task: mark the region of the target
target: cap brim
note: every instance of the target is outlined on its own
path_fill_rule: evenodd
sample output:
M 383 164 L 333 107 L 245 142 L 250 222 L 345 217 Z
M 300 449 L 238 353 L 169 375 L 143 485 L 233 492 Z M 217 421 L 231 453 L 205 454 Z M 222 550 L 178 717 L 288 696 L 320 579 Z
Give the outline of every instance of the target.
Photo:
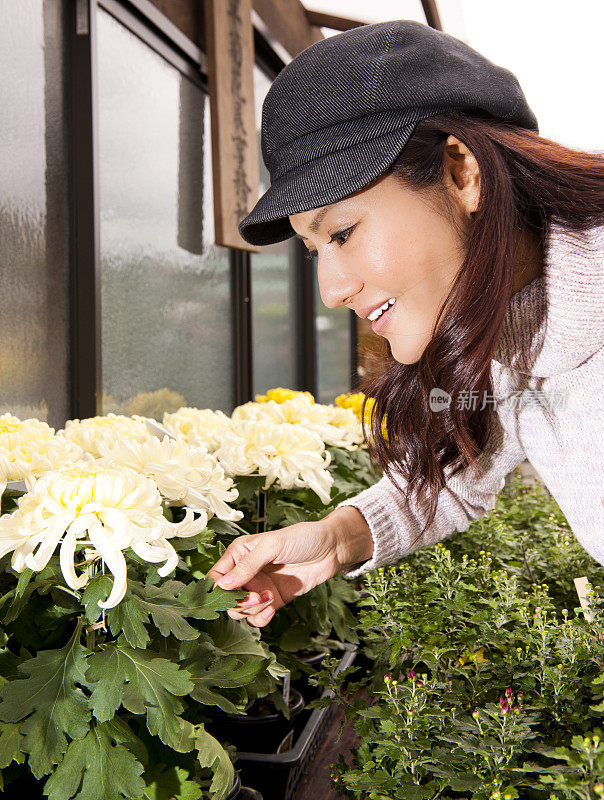
M 375 180 L 394 162 L 411 135 L 417 122 L 413 122 L 388 133 L 332 153 L 327 154 L 288 172 L 276 180 L 258 201 L 248 216 L 240 222 L 238 228 L 243 239 L 253 245 L 263 246 L 286 240 L 295 234 L 288 219 L 289 215 L 322 207 L 339 201 L 366 187 Z

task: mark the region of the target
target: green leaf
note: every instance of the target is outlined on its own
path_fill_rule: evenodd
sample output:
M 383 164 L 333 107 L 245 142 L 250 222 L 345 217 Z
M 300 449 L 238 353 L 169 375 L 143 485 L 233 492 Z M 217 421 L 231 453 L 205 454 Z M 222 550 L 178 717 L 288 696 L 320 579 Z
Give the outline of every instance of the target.
M 198 759 L 201 767 L 210 767 L 214 773 L 210 789 L 213 800 L 224 800 L 232 789 L 235 776 L 234 767 L 227 753 L 216 739 L 206 732 L 204 726 L 200 723 L 195 742 L 195 746 L 198 752 Z
M 85 679 L 95 684 L 90 699 L 93 714 L 101 722 L 108 721 L 122 703 L 133 714 L 147 714 L 147 726 L 151 734 L 156 735 L 168 746 L 181 752 L 187 752 L 193 748 L 193 742 L 186 742 L 182 722 L 177 715 L 185 708 L 178 697 L 189 693 L 194 688 L 188 672 L 169 660 L 155 657 L 152 653 L 140 649 L 132 648 L 121 639 L 117 643 L 102 645 L 100 651 L 91 655 Z
M 186 612 L 179 598 L 186 585 L 177 581 L 167 581 L 157 587 L 130 580 L 126 596 L 114 609 L 110 609 L 108 613 L 109 626 L 113 634 L 118 635 L 121 631 L 133 647 L 145 648 L 150 640 L 145 626 L 151 619 L 164 637 L 172 634 L 181 640 L 194 640 L 200 635 L 184 618 Z
M 217 586 L 211 591 L 214 582 L 210 577 L 188 584 L 180 593 L 179 598 L 184 607 L 185 616 L 203 620 L 214 620 L 218 618 L 220 611 L 225 611 L 235 606 L 237 601 L 244 598 L 248 594 L 246 590 L 228 591 Z
M 0 723 L 0 769 L 7 767 L 10 763 L 14 761 L 18 764 L 24 763 L 24 754 L 21 748 L 22 735 L 19 730 L 19 723 Z
M 116 714 L 112 719 L 104 724 L 106 729 L 114 740 L 119 743 L 124 745 L 134 756 L 139 761 L 147 768 L 149 758 L 146 747 L 142 741 L 138 738 L 130 728 L 126 721 Z
M 67 748 L 67 735 L 74 740 L 86 736 L 90 715 L 87 699 L 75 682 L 85 683 L 86 656 L 89 652 L 79 641 L 82 624 L 80 620 L 72 637 L 65 647 L 59 650 L 43 651 L 19 665 L 19 671 L 28 674 L 28 678 L 10 681 L 3 686 L 0 692 L 0 720 L 6 722 L 18 722 L 25 719 L 20 729 L 24 736 L 22 748 L 30 754 L 29 764 L 33 774 L 38 779 L 50 772 Z
M 36 591 L 43 593 L 56 583 L 56 579 L 52 578 L 45 578 L 43 579 L 39 577 L 35 580 L 31 580 L 24 586 L 22 586 L 22 593 L 16 596 L 8 607 L 4 617 L 4 623 L 7 625 L 15 621 L 27 606 L 31 596 Z
M 138 584 L 133 585 L 133 593 L 141 611 L 152 618 L 154 623 L 162 635 L 166 637 L 172 634 L 181 640 L 191 640 L 197 638 L 199 634 L 184 618 L 184 609 L 178 595 L 185 589 L 184 584 L 177 581 L 167 581 L 158 586 L 153 586 Z
M 107 620 L 112 634 L 117 637 L 121 632 L 132 647 L 144 648 L 150 643 L 150 638 L 144 624 L 149 621 L 149 616 L 145 613 L 137 602 L 137 598 L 132 593 L 129 588 L 123 600 L 115 607 L 107 610 Z
M 249 656 L 258 656 L 272 659 L 267 669 L 269 673 L 274 678 L 282 677 L 287 674 L 288 670 L 276 661 L 276 656 L 270 652 L 261 640 L 261 634 L 258 628 L 252 627 L 244 620 L 234 620 L 227 615 L 223 615 L 217 619 L 207 624 L 206 630 L 211 637 L 215 647 L 222 655 Z
M 88 622 L 93 623 L 97 621 L 101 615 L 102 609 L 98 606 L 98 602 L 106 600 L 110 593 L 113 583 L 111 576 L 107 575 L 96 575 L 90 578 L 84 589 L 82 597 L 82 602 L 85 607 L 85 615 Z
M 301 621 L 287 627 L 278 640 L 279 647 L 286 652 L 297 652 L 306 648 L 311 649 L 312 643 L 312 635 L 307 624 Z
M 188 779 L 187 771 L 175 766 L 164 769 L 164 765 L 155 765 L 151 773 L 145 774 L 146 786 L 143 797 L 149 800 L 171 800 L 175 798 L 182 800 L 199 800 L 202 795 L 202 789 L 198 783 Z
M 234 538 L 240 535 L 248 534 L 246 530 L 236 523 L 232 521 L 224 521 L 217 517 L 213 517 L 208 523 L 208 528 L 217 533 L 233 537 Z M 264 479 L 262 478 L 259 483 L 263 483 Z
M 71 742 L 61 762 L 46 783 L 44 789 L 50 800 L 100 800 L 117 800 L 122 797 L 135 800 L 143 796 L 145 784 L 141 777 L 144 767 L 115 737 L 113 731 L 107 724 L 94 724 L 85 737 Z
M 227 713 L 238 713 L 237 707 L 229 700 L 213 689 L 218 688 L 235 688 L 249 684 L 262 672 L 266 670 L 270 662 L 270 658 L 249 658 L 244 661 L 232 656 L 220 658 L 213 663 L 208 664 L 207 654 L 205 659 L 187 661 L 185 665 L 191 676 L 194 686 L 191 696 L 203 704 L 217 706 Z
M 30 581 L 34 574 L 34 571 L 29 568 L 25 568 L 22 573 L 20 573 L 16 589 L 15 590 L 15 595 L 18 597 L 22 597 L 25 590 Z

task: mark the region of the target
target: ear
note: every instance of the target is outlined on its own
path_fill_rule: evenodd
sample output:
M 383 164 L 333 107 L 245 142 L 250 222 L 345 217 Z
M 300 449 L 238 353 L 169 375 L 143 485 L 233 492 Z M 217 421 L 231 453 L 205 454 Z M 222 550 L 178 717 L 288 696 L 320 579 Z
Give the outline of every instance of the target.
M 446 141 L 443 156 L 443 179 L 453 198 L 458 204 L 464 213 L 469 217 L 476 211 L 480 196 L 480 173 L 477 161 L 467 146 L 453 135 L 449 135 Z

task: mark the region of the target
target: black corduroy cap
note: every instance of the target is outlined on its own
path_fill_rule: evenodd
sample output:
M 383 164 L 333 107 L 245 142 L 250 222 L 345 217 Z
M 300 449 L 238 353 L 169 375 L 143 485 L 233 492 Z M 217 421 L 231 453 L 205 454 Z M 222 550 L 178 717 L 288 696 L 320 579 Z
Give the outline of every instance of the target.
M 538 123 L 513 72 L 494 64 L 460 40 L 416 21 L 399 20 L 358 27 L 325 39 L 305 49 L 282 70 L 272 84 L 263 104 L 261 139 L 262 153 L 272 184 L 238 227 L 242 237 L 254 246 L 281 242 L 295 234 L 287 216 L 332 204 L 368 186 L 393 164 L 419 121 L 449 109 L 482 111 L 515 125 L 538 131 Z

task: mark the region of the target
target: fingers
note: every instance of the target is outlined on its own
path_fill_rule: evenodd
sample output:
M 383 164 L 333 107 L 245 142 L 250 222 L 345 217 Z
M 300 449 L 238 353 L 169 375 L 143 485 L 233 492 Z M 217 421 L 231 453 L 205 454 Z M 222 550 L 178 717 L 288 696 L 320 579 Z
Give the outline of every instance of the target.
M 212 573 L 212 578 L 217 572 L 216 585 L 229 590 L 239 588 L 246 584 L 268 564 L 272 562 L 276 554 L 274 538 L 261 533 L 251 544 L 249 540 L 242 542 L 238 541 L 248 537 L 240 537 L 231 544 L 225 553 L 208 574 Z M 225 558 L 231 548 L 229 558 Z M 233 566 L 229 569 L 232 562 Z
M 251 589 L 248 597 L 238 602 L 237 606 L 227 611 L 228 615 L 235 619 L 246 619 L 248 624 L 260 627 L 268 623 L 276 611 L 286 604 L 284 599 L 270 575 L 263 573 L 256 578 L 252 579 L 246 588 Z
M 251 540 L 253 535 L 242 535 L 236 539 L 229 545 L 224 553 L 207 573 L 207 577 L 211 577 L 216 584 L 220 578 L 231 571 L 235 566 L 253 547 L 253 542 Z
M 266 591 L 259 594 L 251 591 L 247 598 L 239 602 L 235 608 L 228 609 L 227 613 L 234 619 L 243 619 L 258 614 L 266 608 L 274 599 L 271 592 Z
M 247 618 L 247 623 L 251 626 L 262 627 L 268 624 L 271 620 L 276 610 L 271 606 L 269 606 L 261 612 L 252 616 Z

